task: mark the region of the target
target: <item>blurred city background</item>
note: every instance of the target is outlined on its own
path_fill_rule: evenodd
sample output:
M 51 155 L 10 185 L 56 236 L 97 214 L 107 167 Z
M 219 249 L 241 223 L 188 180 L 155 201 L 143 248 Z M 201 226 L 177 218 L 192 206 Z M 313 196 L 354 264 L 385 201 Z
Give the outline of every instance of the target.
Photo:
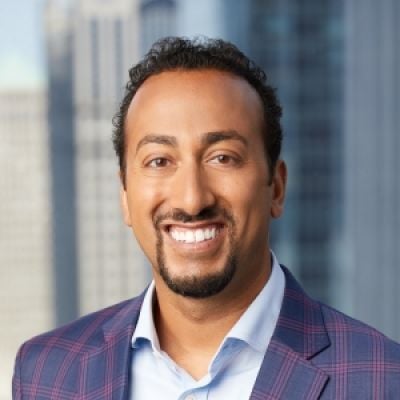
M 272 85 L 276 87 L 284 109 L 284 156 L 289 166 L 289 187 L 285 216 L 273 225 L 272 247 L 282 262 L 290 268 L 314 297 L 374 326 L 394 339 L 400 340 L 400 70 L 400 2 L 391 0 L 123 0 L 0 0 L 0 351 L 0 400 L 9 400 L 12 369 L 16 350 L 24 340 L 90 312 L 138 294 L 150 279 L 149 268 L 130 231 L 123 224 L 119 210 L 117 164 L 111 145 L 112 117 L 121 98 L 128 70 L 159 36 L 171 35 L 222 37 L 235 43 L 265 69 Z

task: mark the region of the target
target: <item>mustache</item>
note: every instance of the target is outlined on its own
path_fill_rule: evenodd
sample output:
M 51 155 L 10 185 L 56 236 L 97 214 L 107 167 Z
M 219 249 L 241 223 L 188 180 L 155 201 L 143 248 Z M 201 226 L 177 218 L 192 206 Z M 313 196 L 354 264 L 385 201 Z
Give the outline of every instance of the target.
M 167 213 L 158 215 L 155 217 L 153 222 L 155 226 L 158 230 L 160 225 L 163 221 L 168 220 L 175 222 L 191 223 L 198 222 L 206 221 L 210 219 L 214 219 L 220 217 L 228 222 L 232 225 L 234 225 L 234 219 L 232 214 L 224 208 L 215 206 L 202 209 L 198 214 L 194 215 L 189 214 L 181 209 L 174 209 Z

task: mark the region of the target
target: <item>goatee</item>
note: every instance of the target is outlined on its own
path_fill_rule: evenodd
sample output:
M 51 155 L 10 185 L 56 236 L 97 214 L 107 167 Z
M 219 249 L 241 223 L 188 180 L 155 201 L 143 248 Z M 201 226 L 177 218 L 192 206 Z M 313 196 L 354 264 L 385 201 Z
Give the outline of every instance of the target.
M 227 210 L 216 207 L 211 207 L 203 210 L 194 217 L 181 210 L 175 210 L 171 213 L 157 216 L 154 221 L 157 237 L 156 251 L 157 255 L 157 267 L 160 275 L 168 287 L 174 292 L 185 297 L 198 298 L 206 298 L 220 293 L 231 281 L 235 274 L 237 267 L 237 247 L 235 233 L 235 222 L 233 216 Z M 165 256 L 163 236 L 160 226 L 161 222 L 167 219 L 177 222 L 182 222 L 186 223 L 191 222 L 205 221 L 215 217 L 220 217 L 224 220 L 228 238 L 229 246 L 229 252 L 224 266 L 222 270 L 213 274 L 208 274 L 203 276 L 191 275 L 193 276 L 175 277 L 170 273 Z

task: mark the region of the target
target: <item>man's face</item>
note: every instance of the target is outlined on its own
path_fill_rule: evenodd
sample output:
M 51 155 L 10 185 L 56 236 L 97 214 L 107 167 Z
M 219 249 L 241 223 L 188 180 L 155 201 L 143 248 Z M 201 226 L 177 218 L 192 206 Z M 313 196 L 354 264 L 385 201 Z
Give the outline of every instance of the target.
M 269 265 L 268 232 L 270 217 L 278 217 L 282 210 L 285 179 L 285 166 L 279 162 L 271 184 L 262 135 L 264 125 L 262 103 L 257 93 L 245 80 L 230 74 L 212 70 L 166 72 L 150 77 L 139 89 L 133 99 L 128 111 L 125 130 L 126 186 L 120 190 L 125 221 L 133 230 L 140 245 L 152 264 L 156 285 L 160 285 L 184 296 L 199 298 L 214 295 L 228 288 L 236 292 L 266 271 Z

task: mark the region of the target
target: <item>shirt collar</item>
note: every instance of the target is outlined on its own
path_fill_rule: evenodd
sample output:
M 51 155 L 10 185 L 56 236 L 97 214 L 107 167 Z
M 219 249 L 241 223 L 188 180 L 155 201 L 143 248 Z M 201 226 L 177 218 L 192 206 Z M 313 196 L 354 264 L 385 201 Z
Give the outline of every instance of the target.
M 226 336 L 222 344 L 228 340 L 234 339 L 246 342 L 246 343 L 257 351 L 265 352 L 267 348 L 277 322 L 283 298 L 285 283 L 285 277 L 276 257 L 271 250 L 272 268 L 271 274 L 264 287 Z M 153 299 L 155 291 L 155 285 L 153 280 L 145 295 L 136 327 L 135 331 L 132 338 L 132 348 L 138 348 L 143 341 L 150 343 L 154 352 L 161 353 L 158 337 L 155 329 L 153 317 Z
M 278 320 L 284 293 L 285 281 L 285 277 L 283 272 L 274 253 L 271 250 L 272 269 L 270 277 L 260 292 L 240 318 L 228 333 L 225 339 L 237 339 L 245 342 L 257 351 L 262 352 L 266 351 Z
M 140 347 L 140 343 L 144 340 L 150 342 L 154 352 L 160 352 L 160 347 L 158 337 L 155 328 L 153 317 L 153 300 L 155 292 L 155 285 L 153 280 L 149 286 L 145 294 L 139 316 L 135 330 L 132 339 L 132 347 L 136 348 Z

